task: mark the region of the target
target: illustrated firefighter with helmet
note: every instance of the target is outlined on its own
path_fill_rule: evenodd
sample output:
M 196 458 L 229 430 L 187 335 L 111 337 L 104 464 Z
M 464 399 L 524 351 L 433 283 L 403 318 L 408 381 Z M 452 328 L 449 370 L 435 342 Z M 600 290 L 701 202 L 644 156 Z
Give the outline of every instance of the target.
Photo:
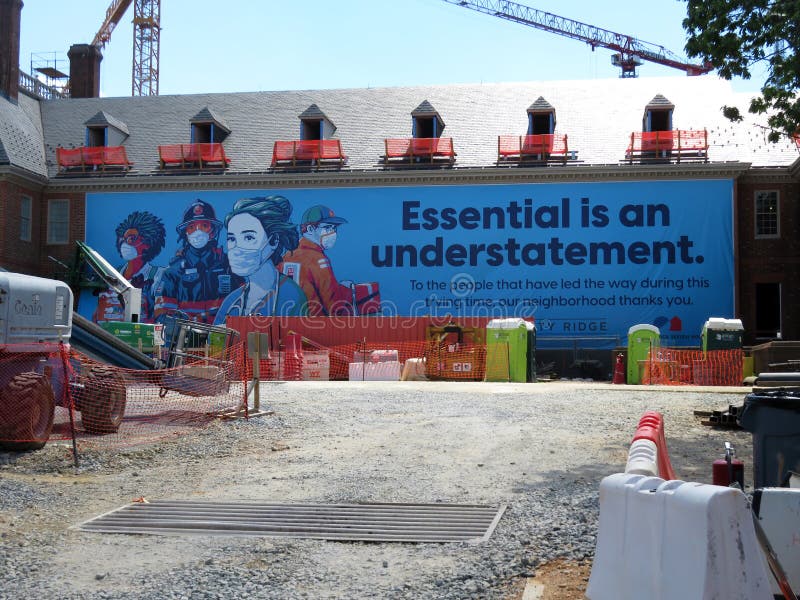
M 189 320 L 212 324 L 223 298 L 242 283 L 242 279 L 231 272 L 226 256 L 217 241 L 223 223 L 217 219 L 214 208 L 206 202 L 197 198 L 185 211 L 181 222 L 176 228 L 178 235 L 179 248 L 162 277 L 155 299 L 155 317 L 158 322 L 166 316 L 177 312 Z

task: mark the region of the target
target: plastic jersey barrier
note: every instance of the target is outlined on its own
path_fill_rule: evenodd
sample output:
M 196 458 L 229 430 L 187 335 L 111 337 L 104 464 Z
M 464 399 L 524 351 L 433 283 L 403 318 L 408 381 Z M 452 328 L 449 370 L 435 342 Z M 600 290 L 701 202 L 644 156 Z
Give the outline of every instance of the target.
M 640 465 L 642 457 L 647 456 L 648 448 L 652 448 L 655 452 L 655 457 L 650 459 L 657 467 L 657 475 L 666 480 L 677 479 L 670 460 L 665 437 L 663 418 L 660 413 L 653 411 L 647 411 L 641 418 L 634 436 L 629 454 L 629 463 L 626 472 L 632 472 L 632 459 L 638 458 Z
M 595 556 L 586 596 L 591 600 L 685 600 L 689 599 L 772 600 L 769 576 L 755 534 L 752 518 L 745 495 L 738 489 L 675 480 L 671 481 L 634 474 L 618 473 L 604 478 L 600 485 L 600 516 Z

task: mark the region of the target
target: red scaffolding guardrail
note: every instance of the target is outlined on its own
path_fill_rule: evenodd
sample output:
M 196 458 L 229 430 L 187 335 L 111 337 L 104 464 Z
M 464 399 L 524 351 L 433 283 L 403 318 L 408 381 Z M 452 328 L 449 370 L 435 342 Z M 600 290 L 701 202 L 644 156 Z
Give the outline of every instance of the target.
M 454 150 L 453 139 L 449 137 L 439 137 L 437 138 L 385 138 L 385 147 L 384 164 L 387 165 L 391 162 L 406 162 L 410 164 L 419 159 L 431 163 L 439 159 L 443 159 L 450 164 L 454 163 L 456 155 Z
M 507 135 L 498 136 L 498 162 L 505 161 L 516 161 L 529 160 L 546 162 L 553 161 L 565 163 L 569 157 L 568 139 L 566 135 L 546 134 L 520 135 L 519 136 Z
M 298 162 L 302 164 L 308 163 L 319 166 L 330 164 L 341 167 L 345 164 L 347 158 L 338 139 L 324 139 L 320 140 L 305 140 L 275 141 L 273 150 L 272 167 L 287 166 L 297 166 Z
M 128 170 L 132 165 L 127 156 L 126 150 L 124 146 L 85 146 L 71 149 L 56 147 L 56 156 L 60 173 L 78 170 L 85 172 L 90 170 L 104 172 L 108 167 L 118 170 Z
M 227 168 L 231 160 L 226 156 L 223 145 L 219 143 L 194 143 L 191 144 L 158 145 L 159 163 L 162 170 L 172 167 L 177 168 Z
M 674 160 L 679 163 L 686 160 L 708 162 L 708 139 L 707 130 L 682 130 L 639 132 L 631 133 L 629 145 L 626 151 L 626 160 L 631 164 L 635 161 L 660 160 Z

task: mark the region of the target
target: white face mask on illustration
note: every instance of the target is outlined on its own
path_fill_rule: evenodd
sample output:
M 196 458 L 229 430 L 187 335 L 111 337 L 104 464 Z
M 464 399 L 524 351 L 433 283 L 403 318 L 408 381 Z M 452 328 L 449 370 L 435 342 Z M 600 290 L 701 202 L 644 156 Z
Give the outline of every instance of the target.
M 202 231 L 198 230 L 186 236 L 191 246 L 197 249 L 203 248 L 208 242 L 210 238 L 209 234 Z
M 129 261 L 137 258 L 138 254 L 136 247 L 135 247 L 123 242 L 120 246 L 120 250 L 119 251 L 121 256 L 124 260 Z

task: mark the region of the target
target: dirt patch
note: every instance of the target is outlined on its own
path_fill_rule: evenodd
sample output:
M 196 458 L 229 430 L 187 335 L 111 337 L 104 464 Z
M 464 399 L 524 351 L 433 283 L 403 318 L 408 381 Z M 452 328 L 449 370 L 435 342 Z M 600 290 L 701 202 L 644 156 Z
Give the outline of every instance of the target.
M 591 570 L 591 562 L 586 561 L 582 562 L 568 561 L 560 559 L 538 567 L 532 581 L 541 584 L 544 589 L 540 600 L 575 600 L 584 598 Z

